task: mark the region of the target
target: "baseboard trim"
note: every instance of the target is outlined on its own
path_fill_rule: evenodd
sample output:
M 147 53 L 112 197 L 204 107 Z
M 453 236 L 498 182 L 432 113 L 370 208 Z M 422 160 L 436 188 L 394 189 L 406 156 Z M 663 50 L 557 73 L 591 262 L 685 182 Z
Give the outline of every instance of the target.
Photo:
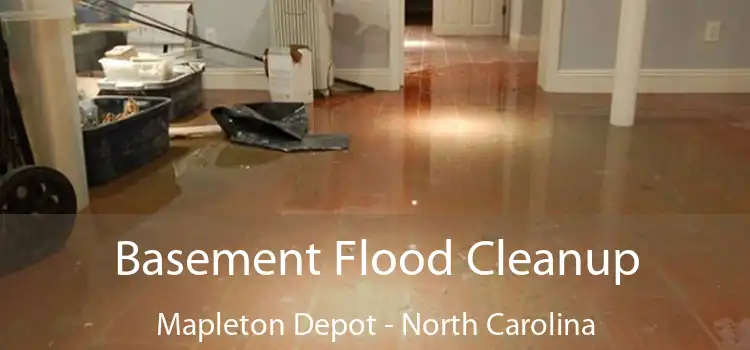
M 522 35 L 511 33 L 509 43 L 511 48 L 518 51 L 538 51 L 540 47 L 540 40 L 539 36 L 534 36 Z
M 336 69 L 335 76 L 339 78 L 359 83 L 373 88 L 378 91 L 396 91 L 400 90 L 400 86 L 394 86 L 391 72 L 389 68 L 373 68 L 371 69 Z
M 208 68 L 204 74 L 203 84 L 204 89 L 213 90 L 268 90 L 268 79 L 263 68 Z
M 204 89 L 219 90 L 268 90 L 268 79 L 263 68 L 209 68 L 204 74 Z M 336 77 L 360 83 L 372 87 L 376 90 L 381 91 L 396 91 L 401 88 L 398 86 L 393 86 L 393 81 L 390 69 L 386 68 L 379 69 L 336 69 Z
M 643 69 L 640 74 L 639 93 L 750 93 L 750 69 Z M 544 91 L 557 93 L 611 93 L 613 88 L 613 70 L 572 70 L 560 69 L 552 79 L 548 79 L 546 86 L 541 86 Z

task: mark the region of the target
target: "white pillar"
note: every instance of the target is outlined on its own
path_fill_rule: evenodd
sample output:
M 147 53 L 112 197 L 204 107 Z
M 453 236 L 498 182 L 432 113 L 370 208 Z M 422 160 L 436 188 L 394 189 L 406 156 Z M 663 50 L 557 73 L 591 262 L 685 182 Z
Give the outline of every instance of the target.
M 633 126 L 636 108 L 638 84 L 642 57 L 642 50 L 644 37 L 647 7 L 647 0 L 621 0 L 621 7 L 615 69 L 610 118 L 610 123 L 615 126 Z
M 81 116 L 79 108 L 72 35 L 72 25 L 73 7 L 70 1 L 4 1 L 0 2 L 0 14 L 3 18 L 3 28 L 14 76 L 14 86 L 36 164 L 57 169 L 69 179 L 75 190 L 80 211 L 88 206 L 89 200 L 81 126 Z
M 608 133 L 606 143 L 606 152 L 603 169 L 602 180 L 602 186 L 600 196 L 600 230 L 601 234 L 599 244 L 608 247 L 617 246 L 623 223 L 622 215 L 624 208 L 625 193 L 627 180 L 628 155 L 632 142 L 632 129 L 611 127 Z

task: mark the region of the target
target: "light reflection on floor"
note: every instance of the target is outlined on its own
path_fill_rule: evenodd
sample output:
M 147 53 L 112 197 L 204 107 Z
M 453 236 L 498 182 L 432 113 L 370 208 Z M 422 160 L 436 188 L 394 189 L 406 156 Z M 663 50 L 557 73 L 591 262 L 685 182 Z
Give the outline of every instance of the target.
M 230 145 L 218 138 L 175 142 L 169 156 L 108 186 L 94 190 L 90 214 L 81 216 L 68 248 L 54 258 L 15 275 L 0 279 L 0 344 L 10 349 L 118 350 L 123 349 L 457 349 L 461 347 L 488 349 L 703 349 L 740 350 L 749 341 L 750 287 L 746 278 L 750 200 L 750 137 L 745 127 L 750 99 L 745 95 L 646 95 L 641 98 L 636 128 L 612 130 L 607 123 L 609 100 L 603 95 L 550 95 L 537 91 L 533 53 L 513 53 L 501 39 L 440 39 L 419 28 L 409 28 L 407 41 L 430 43 L 407 47 L 407 80 L 403 92 L 337 96 L 316 103 L 312 128 L 317 132 L 348 132 L 353 138 L 349 153 L 282 154 Z M 374 316 L 384 323 L 397 323 L 400 313 L 419 313 L 424 317 L 445 317 L 467 313 L 480 320 L 497 311 L 518 318 L 548 318 L 550 312 L 597 322 L 595 337 L 513 336 L 440 337 L 402 336 L 395 330 L 381 329 L 377 337 L 343 337 L 333 345 L 327 337 L 209 337 L 199 344 L 194 337 L 158 337 L 155 332 L 158 312 L 178 312 L 191 317 L 240 316 L 289 319 L 294 312 L 308 312 L 322 319 Z M 221 276 L 117 277 L 114 249 L 117 240 L 133 240 L 145 249 L 245 249 L 249 251 L 297 249 L 313 244 L 321 248 L 321 276 Z M 506 241 L 506 250 L 633 249 L 641 255 L 640 270 L 615 287 L 612 276 L 477 276 L 469 271 L 465 250 L 476 241 L 501 239 Z M 358 265 L 345 265 L 345 276 L 335 276 L 335 241 L 368 239 L 370 251 L 386 249 L 401 253 L 413 247 L 426 251 L 440 248 L 447 238 L 453 239 L 453 276 L 357 276 Z M 208 91 L 210 105 L 264 99 L 263 93 Z M 477 257 L 479 267 L 492 268 L 498 258 L 488 251 Z M 209 123 L 206 114 L 187 124 Z

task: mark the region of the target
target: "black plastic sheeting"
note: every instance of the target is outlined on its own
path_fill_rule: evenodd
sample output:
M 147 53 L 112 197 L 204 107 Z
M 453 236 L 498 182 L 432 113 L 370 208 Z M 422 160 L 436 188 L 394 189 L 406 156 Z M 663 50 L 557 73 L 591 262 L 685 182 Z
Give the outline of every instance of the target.
M 322 134 L 312 135 L 308 134 L 309 124 L 309 117 L 305 104 L 299 103 L 265 102 L 267 103 L 258 103 L 240 104 L 230 108 L 226 107 L 218 107 L 211 110 L 212 116 L 233 143 L 279 151 L 288 152 L 340 151 L 349 149 L 349 136 L 344 134 Z

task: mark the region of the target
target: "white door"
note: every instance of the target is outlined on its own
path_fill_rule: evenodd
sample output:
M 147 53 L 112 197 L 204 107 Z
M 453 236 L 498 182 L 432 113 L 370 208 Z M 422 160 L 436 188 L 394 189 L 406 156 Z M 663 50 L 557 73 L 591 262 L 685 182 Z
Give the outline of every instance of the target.
M 433 33 L 437 35 L 464 35 L 468 36 L 473 35 L 504 35 L 505 29 L 504 16 L 505 18 L 505 0 L 433 0 Z

